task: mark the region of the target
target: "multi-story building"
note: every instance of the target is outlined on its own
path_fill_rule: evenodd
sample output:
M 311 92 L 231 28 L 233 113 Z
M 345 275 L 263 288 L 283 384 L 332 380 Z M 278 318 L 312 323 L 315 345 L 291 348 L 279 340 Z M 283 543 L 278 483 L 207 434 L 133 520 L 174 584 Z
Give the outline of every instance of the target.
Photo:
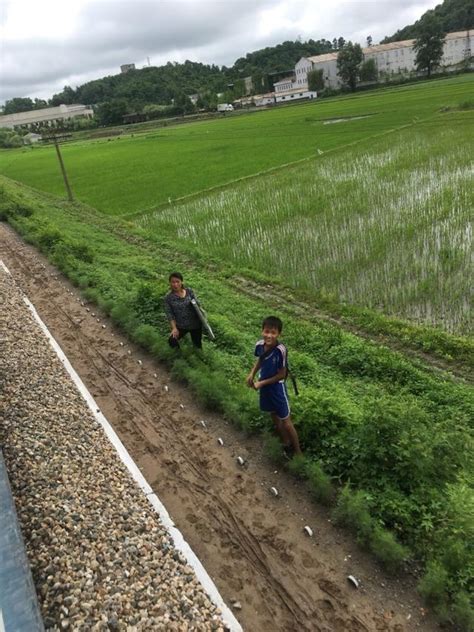
M 299 86 L 294 77 L 287 77 L 274 83 L 275 102 L 277 103 L 294 100 L 303 99 L 312 99 L 317 98 L 317 93 L 314 91 L 309 91 L 307 86 Z
M 54 127 L 60 125 L 66 120 L 78 117 L 92 118 L 94 114 L 92 109 L 87 106 L 79 104 L 67 105 L 62 104 L 56 107 L 46 108 L 11 114 L 0 116 L 0 127 L 11 128 L 21 128 L 26 129 L 35 128 L 37 125 Z
M 362 49 L 364 60 L 374 59 L 379 73 L 382 77 L 416 72 L 415 62 L 416 54 L 413 48 L 415 40 L 411 39 L 387 44 L 374 45 Z M 337 52 L 320 55 L 300 58 L 295 67 L 295 81 L 297 86 L 303 89 L 308 89 L 308 71 L 323 69 L 323 77 L 326 87 L 335 88 L 341 87 L 342 83 L 341 79 L 337 73 Z M 452 69 L 463 63 L 472 63 L 472 58 L 474 51 L 474 32 L 469 30 L 448 33 L 445 38 L 443 56 L 441 62 L 441 68 L 447 70 Z

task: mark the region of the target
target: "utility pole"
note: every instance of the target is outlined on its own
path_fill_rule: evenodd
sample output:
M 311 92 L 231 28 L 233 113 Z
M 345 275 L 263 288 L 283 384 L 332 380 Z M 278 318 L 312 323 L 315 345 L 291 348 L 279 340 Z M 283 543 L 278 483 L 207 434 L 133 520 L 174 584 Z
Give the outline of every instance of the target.
M 55 133 L 53 133 L 52 139 L 54 143 L 61 170 L 68 196 L 68 200 L 72 202 L 73 198 L 72 191 L 68 179 L 65 167 L 60 150 L 57 137 Z

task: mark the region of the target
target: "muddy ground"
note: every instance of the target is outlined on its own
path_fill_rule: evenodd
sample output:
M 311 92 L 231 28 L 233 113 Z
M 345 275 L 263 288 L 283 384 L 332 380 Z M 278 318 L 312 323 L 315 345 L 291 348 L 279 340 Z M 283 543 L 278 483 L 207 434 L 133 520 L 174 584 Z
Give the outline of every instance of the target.
M 371 557 L 359 549 L 352 536 L 332 524 L 328 510 L 312 502 L 304 485 L 278 469 L 263 455 L 261 438 L 247 438 L 218 415 L 200 408 L 185 387 L 171 380 L 168 372 L 127 340 L 95 306 L 81 303 L 80 293 L 33 248 L 25 243 L 5 224 L 0 224 L 0 256 L 66 354 L 148 481 L 203 564 L 246 631 L 255 632 L 304 631 L 430 631 L 440 629 L 424 608 L 415 590 L 416 579 L 409 573 L 397 578 L 388 578 Z M 355 589 L 346 579 L 349 574 L 361 580 L 359 589 Z M 303 530 L 308 524 L 315 534 L 311 538 Z M 244 468 L 237 463 L 237 455 L 246 460 Z M 271 486 L 278 488 L 278 498 L 270 493 Z

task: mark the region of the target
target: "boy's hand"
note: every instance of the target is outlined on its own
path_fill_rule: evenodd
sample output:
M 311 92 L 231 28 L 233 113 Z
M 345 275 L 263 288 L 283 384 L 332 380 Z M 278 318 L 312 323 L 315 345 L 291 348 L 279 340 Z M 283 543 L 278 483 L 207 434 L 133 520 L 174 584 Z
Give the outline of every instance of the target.
M 256 390 L 260 389 L 262 385 L 261 381 L 258 381 L 253 384 L 253 388 L 257 389 Z
M 249 374 L 246 379 L 246 383 L 248 387 L 253 388 L 255 387 L 254 382 L 254 376 L 251 374 Z
M 173 328 L 171 331 L 171 336 L 176 339 L 179 337 L 179 330 L 177 328 Z

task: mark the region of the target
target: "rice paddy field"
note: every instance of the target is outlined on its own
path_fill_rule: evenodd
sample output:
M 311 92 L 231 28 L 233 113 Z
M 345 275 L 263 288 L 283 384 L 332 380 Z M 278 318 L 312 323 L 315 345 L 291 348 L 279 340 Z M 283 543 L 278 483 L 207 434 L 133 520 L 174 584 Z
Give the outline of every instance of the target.
M 340 151 L 352 143 L 370 143 L 370 139 L 407 125 L 413 126 L 423 120 L 435 118 L 440 127 L 444 126 L 446 117 L 440 116 L 440 107 L 455 107 L 473 96 L 474 82 L 471 75 L 323 100 L 290 107 L 280 107 L 247 115 L 226 116 L 216 120 L 157 129 L 145 133 L 63 144 L 62 153 L 76 198 L 110 215 L 128 215 L 165 204 L 178 198 L 299 160 L 320 156 L 320 152 Z M 0 152 L 0 174 L 62 197 L 64 189 L 54 147 L 46 146 Z
M 428 124 L 377 139 L 368 146 L 356 146 L 323 159 L 313 161 L 194 199 L 185 204 L 147 214 L 137 221 L 151 233 L 173 235 L 182 246 L 189 244 L 218 258 L 230 260 L 238 267 L 277 277 L 293 286 L 327 295 L 348 303 L 372 307 L 389 314 L 401 314 L 414 320 L 432 324 L 443 324 L 450 332 L 468 332 L 470 311 L 469 296 L 472 249 L 472 210 L 474 206 L 474 165 L 473 161 L 474 127 L 460 116 L 441 129 Z
M 267 421 L 259 411 L 255 393 L 243 386 L 263 317 L 272 312 L 284 318 L 283 334 L 301 393 L 292 399 L 292 411 L 305 456 L 287 466 L 305 481 L 317 501 L 335 505 L 334 519 L 354 530 L 359 541 L 387 567 L 397 572 L 408 559 L 422 566 L 419 590 L 441 620 L 467 632 L 474 629 L 474 560 L 473 441 L 472 339 L 469 315 L 472 268 L 472 210 L 474 206 L 474 110 L 472 106 L 474 74 L 461 77 L 216 120 L 112 140 L 74 142 L 62 147 L 77 203 L 65 202 L 53 147 L 0 151 L 0 216 L 39 250 L 79 288 L 85 299 L 99 306 L 125 334 L 170 368 L 173 377 L 186 383 L 201 402 L 248 432 L 265 432 Z M 217 340 L 196 354 L 185 341 L 179 355 L 167 346 L 168 327 L 162 306 L 170 270 L 182 270 L 206 308 Z M 277 459 L 281 452 L 279 444 L 273 447 Z

